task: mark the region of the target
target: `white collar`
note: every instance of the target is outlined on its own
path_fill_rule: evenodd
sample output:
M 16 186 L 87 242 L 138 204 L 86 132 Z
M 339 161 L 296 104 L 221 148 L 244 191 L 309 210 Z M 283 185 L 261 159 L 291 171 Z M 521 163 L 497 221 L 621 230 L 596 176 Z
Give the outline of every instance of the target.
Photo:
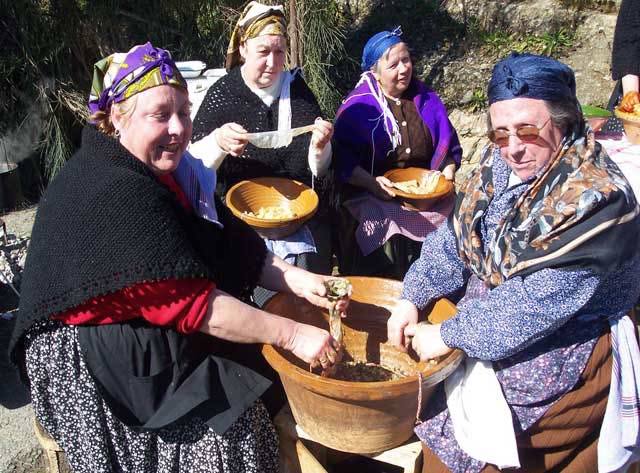
M 263 101 L 268 108 L 274 101 L 278 99 L 281 93 L 282 84 L 285 73 L 283 70 L 279 75 L 278 79 L 271 85 L 267 87 L 261 88 L 256 88 L 248 84 L 244 77 L 244 64 L 241 67 L 241 75 L 245 83 L 249 89 Z
M 516 173 L 512 171 L 509 176 L 507 187 L 508 188 L 510 188 L 522 183 L 523 182 L 521 178 L 517 176 L 517 174 Z

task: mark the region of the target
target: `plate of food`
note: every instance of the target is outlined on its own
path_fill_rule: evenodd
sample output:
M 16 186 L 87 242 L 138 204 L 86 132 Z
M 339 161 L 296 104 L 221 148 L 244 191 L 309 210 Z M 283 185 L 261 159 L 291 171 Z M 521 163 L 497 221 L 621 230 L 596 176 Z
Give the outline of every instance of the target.
M 261 236 L 271 239 L 278 239 L 288 236 L 296 231 L 315 214 L 320 200 L 316 192 L 301 182 L 285 178 L 263 177 L 239 182 L 230 188 L 225 197 L 227 205 L 234 215 L 244 221 L 256 230 Z
M 407 207 L 416 210 L 426 210 L 442 198 L 453 193 L 454 189 L 453 183 L 445 178 L 443 174 L 437 171 L 413 167 L 388 170 L 384 175 L 392 184 L 392 190 L 403 203 Z

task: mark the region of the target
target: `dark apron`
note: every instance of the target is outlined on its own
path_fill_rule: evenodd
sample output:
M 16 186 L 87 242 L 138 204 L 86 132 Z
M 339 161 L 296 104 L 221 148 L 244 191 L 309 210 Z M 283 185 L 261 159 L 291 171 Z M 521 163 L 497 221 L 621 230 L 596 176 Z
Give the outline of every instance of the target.
M 217 434 L 223 434 L 270 386 L 270 381 L 253 370 L 230 359 L 215 355 L 213 348 L 221 340 L 209 336 L 183 335 L 171 329 L 153 326 L 141 319 L 128 323 L 78 327 L 79 343 L 89 372 L 95 380 L 102 395 L 116 417 L 128 426 L 149 430 L 161 429 L 177 421 L 200 416 Z

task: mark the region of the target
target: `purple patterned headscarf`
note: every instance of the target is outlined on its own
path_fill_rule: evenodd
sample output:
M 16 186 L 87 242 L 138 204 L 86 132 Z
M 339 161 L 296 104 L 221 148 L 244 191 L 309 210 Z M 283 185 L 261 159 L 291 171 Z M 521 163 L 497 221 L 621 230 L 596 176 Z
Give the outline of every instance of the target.
M 170 53 L 163 49 L 154 47 L 149 41 L 146 44 L 134 46 L 128 53 L 115 53 L 101 60 L 94 65 L 94 72 L 91 91 L 88 104 L 90 114 L 100 111 L 106 111 L 112 103 L 118 103 L 136 94 L 152 87 L 168 84 L 188 89 L 185 81 L 171 57 Z

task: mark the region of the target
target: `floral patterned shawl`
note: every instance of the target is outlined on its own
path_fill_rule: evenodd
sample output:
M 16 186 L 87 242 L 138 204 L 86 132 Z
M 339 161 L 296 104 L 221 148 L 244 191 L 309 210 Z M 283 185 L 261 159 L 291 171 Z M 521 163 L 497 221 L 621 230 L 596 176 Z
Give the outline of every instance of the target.
M 488 248 L 484 248 L 480 234 L 481 220 L 494 195 L 492 164 L 502 157 L 490 147 L 486 152 L 477 169 L 459 192 L 451 222 L 456 236 L 459 256 L 471 270 L 491 288 L 516 275 L 524 276 L 545 267 L 588 268 L 600 273 L 616 268 L 629 258 L 637 245 L 640 226 L 639 208 L 629 184 L 621 172 L 595 139 L 592 131 L 585 129 L 566 138 L 560 150 L 538 174 L 499 225 Z

